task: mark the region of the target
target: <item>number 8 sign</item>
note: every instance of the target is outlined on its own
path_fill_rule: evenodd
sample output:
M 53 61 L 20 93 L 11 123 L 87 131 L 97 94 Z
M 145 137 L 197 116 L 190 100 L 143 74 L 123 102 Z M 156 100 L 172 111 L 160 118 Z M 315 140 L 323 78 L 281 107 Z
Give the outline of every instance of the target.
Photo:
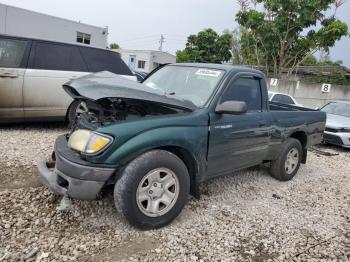
M 321 89 L 322 93 L 329 93 L 331 89 L 331 84 L 322 84 L 322 85 Z

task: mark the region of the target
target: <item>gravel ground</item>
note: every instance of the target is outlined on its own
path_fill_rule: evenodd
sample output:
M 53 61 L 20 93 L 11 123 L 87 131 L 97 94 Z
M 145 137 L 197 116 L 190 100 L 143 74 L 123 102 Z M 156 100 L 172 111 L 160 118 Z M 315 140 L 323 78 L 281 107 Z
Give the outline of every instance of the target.
M 310 152 L 307 165 L 303 165 L 297 176 L 290 182 L 279 182 L 269 176 L 266 168 L 253 168 L 209 181 L 201 187 L 202 197 L 199 201 L 191 198 L 180 216 L 170 225 L 162 229 L 149 231 L 140 231 L 129 226 L 115 211 L 112 194 L 108 194 L 104 199 L 96 201 L 74 201 L 71 209 L 67 211 L 57 211 L 60 199 L 41 186 L 35 172 L 35 164 L 37 160 L 49 157 L 56 136 L 66 131 L 63 125 L 55 124 L 45 125 L 7 126 L 0 129 L 0 261 L 134 261 L 323 261 L 350 261 L 350 151 L 332 147 L 321 147 L 324 151 L 337 152 L 338 156 L 324 156 Z

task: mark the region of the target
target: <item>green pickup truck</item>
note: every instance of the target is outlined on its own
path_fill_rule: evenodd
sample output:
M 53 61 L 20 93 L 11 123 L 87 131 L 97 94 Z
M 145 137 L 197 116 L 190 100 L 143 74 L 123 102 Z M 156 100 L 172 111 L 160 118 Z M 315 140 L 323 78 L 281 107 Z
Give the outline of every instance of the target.
M 196 197 L 200 196 L 199 187 L 201 182 L 217 176 L 230 174 L 236 170 L 265 163 L 270 165 L 271 175 L 278 180 L 285 181 L 292 179 L 298 171 L 301 163 L 306 163 L 308 147 L 321 142 L 325 126 L 326 114 L 320 111 L 287 105 L 268 102 L 268 94 L 263 72 L 239 66 L 208 64 L 171 64 L 163 67 L 149 75 L 142 84 L 125 79 L 108 72 L 102 72 L 86 76 L 64 84 L 64 90 L 76 100 L 74 121 L 70 133 L 57 137 L 51 162 L 42 161 L 38 163 L 38 172 L 44 184 L 55 193 L 76 199 L 93 199 L 100 196 L 102 191 L 113 185 L 116 209 L 123 214 L 131 224 L 141 228 L 156 228 L 168 224 L 180 213 L 186 202 L 189 192 Z

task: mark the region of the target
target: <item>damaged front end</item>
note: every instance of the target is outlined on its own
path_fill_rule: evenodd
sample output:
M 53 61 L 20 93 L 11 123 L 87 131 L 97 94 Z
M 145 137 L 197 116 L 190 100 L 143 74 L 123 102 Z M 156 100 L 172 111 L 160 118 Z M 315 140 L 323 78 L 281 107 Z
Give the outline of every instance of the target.
M 153 102 L 133 99 L 119 98 L 105 98 L 97 101 L 93 101 L 89 99 L 79 99 L 79 103 L 74 120 L 71 124 L 71 130 L 72 132 L 78 129 L 84 129 L 95 130 L 101 127 L 126 120 L 134 120 L 145 117 L 181 113 L 188 111 L 186 110 L 158 104 Z
M 84 129 L 95 130 L 103 126 L 122 121 L 129 120 L 152 116 L 174 114 L 194 111 L 193 110 L 197 107 L 189 101 L 169 97 L 164 94 L 158 94 L 157 91 L 144 85 L 131 81 L 108 72 L 100 72 L 67 83 L 64 86 L 65 91 L 74 99 L 79 101 L 76 110 L 74 120 L 70 123 L 72 132 L 78 129 Z
M 167 97 L 163 94 L 157 94 L 144 85 L 128 80 L 107 72 L 100 72 L 64 84 L 65 91 L 77 102 L 76 113 L 71 124 L 71 130 L 68 134 L 59 136 L 56 140 L 53 156 L 53 163 L 42 161 L 38 163 L 38 173 L 44 184 L 56 194 L 79 199 L 95 199 L 107 185 L 112 184 L 118 171 L 123 163 L 107 163 L 103 161 L 97 161 L 93 158 L 114 145 L 115 136 L 102 132 L 103 127 L 125 121 L 137 120 L 143 118 L 189 112 L 194 109 L 194 105 L 190 102 Z

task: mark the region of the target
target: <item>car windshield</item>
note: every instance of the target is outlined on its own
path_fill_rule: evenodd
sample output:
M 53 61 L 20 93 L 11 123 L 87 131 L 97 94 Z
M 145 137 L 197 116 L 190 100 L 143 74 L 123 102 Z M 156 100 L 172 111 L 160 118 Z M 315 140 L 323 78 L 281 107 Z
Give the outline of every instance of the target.
M 268 96 L 269 100 L 272 98 L 273 94 L 274 93 L 268 92 Z
M 224 76 L 224 71 L 215 69 L 181 66 L 165 66 L 153 74 L 142 83 L 147 86 L 163 93 L 167 96 L 177 98 L 188 100 L 197 106 L 202 107 L 208 100 L 220 80 Z
M 320 110 L 330 114 L 338 115 L 348 117 L 350 117 L 350 103 L 343 103 L 331 102 L 323 107 L 322 109 Z

